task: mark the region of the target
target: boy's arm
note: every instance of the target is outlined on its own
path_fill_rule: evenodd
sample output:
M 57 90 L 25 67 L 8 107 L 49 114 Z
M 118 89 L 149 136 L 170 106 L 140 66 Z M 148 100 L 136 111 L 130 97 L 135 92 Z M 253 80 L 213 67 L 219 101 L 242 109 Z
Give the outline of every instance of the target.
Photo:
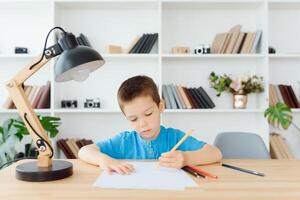
M 184 164 L 187 165 L 202 165 L 214 163 L 219 162 L 222 160 L 222 154 L 220 150 L 216 147 L 213 146 L 209 144 L 205 144 L 200 150 L 194 151 L 187 151 L 183 152 L 184 156 Z
M 88 163 L 99 166 L 102 169 L 110 173 L 114 171 L 120 174 L 129 174 L 134 171 L 134 169 L 132 165 L 128 163 L 112 158 L 109 156 L 101 152 L 99 148 L 94 144 L 90 144 L 90 145 L 83 146 L 79 151 L 78 156 L 80 159 Z
M 78 153 L 78 157 L 82 160 L 88 163 L 95 165 L 100 166 L 101 162 L 102 164 L 104 160 L 107 159 L 108 156 L 105 154 L 101 153 L 101 152 L 98 147 L 94 144 L 90 144 L 90 145 L 83 146 L 79 151 Z

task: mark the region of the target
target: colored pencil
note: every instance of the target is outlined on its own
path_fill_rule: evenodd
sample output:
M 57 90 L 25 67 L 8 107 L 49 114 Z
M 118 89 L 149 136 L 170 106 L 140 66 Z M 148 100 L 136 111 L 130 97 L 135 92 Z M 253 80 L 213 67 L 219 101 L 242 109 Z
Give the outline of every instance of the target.
M 264 174 L 256 171 L 245 169 L 238 167 L 222 163 L 222 166 L 225 167 L 229 168 L 243 172 L 259 176 L 262 176 L 263 178 Z
M 204 175 L 204 176 L 217 179 L 219 177 L 217 176 L 212 174 L 201 169 L 193 167 L 193 166 L 188 165 L 189 167 L 198 173 Z
M 197 177 L 198 178 L 203 177 L 201 178 L 205 178 L 207 177 L 195 171 L 191 168 L 188 166 L 184 166 L 182 169 L 187 172 Z
M 190 130 L 190 131 L 186 133 L 182 139 L 170 150 L 172 151 L 176 151 L 176 149 L 186 140 L 184 139 L 188 139 L 187 138 L 193 131 L 194 130 Z

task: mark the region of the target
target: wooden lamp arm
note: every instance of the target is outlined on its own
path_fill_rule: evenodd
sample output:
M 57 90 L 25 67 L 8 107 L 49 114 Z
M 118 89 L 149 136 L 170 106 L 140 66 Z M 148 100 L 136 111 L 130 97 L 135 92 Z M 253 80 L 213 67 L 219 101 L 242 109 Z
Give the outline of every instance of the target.
M 42 126 L 27 97 L 24 90 L 23 86 L 25 81 L 29 78 L 49 61 L 44 55 L 40 62 L 41 55 L 27 66 L 14 76 L 6 85 L 10 95 L 20 115 L 23 120 L 25 125 L 35 144 L 38 149 L 39 153 L 38 160 L 38 167 L 48 167 L 52 165 L 53 149 L 51 143 L 47 134 Z

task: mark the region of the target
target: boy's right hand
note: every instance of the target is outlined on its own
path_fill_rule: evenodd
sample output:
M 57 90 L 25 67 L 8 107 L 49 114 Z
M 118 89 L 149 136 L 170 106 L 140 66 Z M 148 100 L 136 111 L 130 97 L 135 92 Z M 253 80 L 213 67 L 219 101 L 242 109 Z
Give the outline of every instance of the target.
M 134 168 L 132 164 L 125 162 L 121 161 L 111 158 L 106 158 L 100 165 L 101 168 L 106 171 L 110 174 L 113 172 L 117 172 L 119 174 L 124 175 L 128 175 L 134 172 Z

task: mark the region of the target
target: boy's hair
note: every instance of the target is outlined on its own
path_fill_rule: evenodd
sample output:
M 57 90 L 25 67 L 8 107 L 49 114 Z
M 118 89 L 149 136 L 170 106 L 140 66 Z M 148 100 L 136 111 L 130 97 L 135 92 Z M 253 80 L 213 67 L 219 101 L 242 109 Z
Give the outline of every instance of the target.
M 132 101 L 134 98 L 142 96 L 150 96 L 158 106 L 160 102 L 160 98 L 157 87 L 155 83 L 150 77 L 142 75 L 138 75 L 130 78 L 124 81 L 121 85 L 118 91 L 118 102 L 121 109 L 123 112 L 123 109 L 124 103 Z

